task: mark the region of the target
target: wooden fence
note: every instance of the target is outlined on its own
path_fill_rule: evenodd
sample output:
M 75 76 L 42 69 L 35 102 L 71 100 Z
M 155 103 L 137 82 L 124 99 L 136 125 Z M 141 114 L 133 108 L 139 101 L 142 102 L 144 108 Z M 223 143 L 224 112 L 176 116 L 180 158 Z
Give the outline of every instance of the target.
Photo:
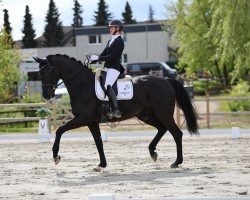
M 69 105 L 62 104 L 54 101 L 50 103 L 33 103 L 23 104 L 25 103 L 19 104 L 0 104 L 0 124 L 23 123 L 27 124 L 29 122 L 38 122 L 39 117 L 33 116 L 27 116 L 27 113 L 31 111 L 35 111 L 36 109 L 44 107 L 52 110 L 52 114 L 49 118 L 50 124 L 53 129 L 60 125 L 73 118 Z M 245 116 L 250 115 L 250 111 L 238 112 L 218 112 L 211 109 L 211 102 L 234 101 L 250 101 L 250 97 L 240 97 L 212 98 L 208 95 L 204 98 L 194 99 L 194 104 L 198 104 L 200 101 L 203 105 L 203 112 L 200 112 L 198 107 L 199 116 L 205 120 L 205 128 L 211 128 L 211 118 L 218 116 L 228 117 L 229 116 L 240 115 Z M 111 128 L 118 126 L 145 125 L 144 123 L 135 118 L 121 122 L 109 123 L 101 124 L 101 126 L 107 126 Z M 179 127 L 184 123 L 184 119 L 182 111 L 180 109 L 176 108 L 174 117 Z M 22 113 L 14 117 L 10 116 L 14 113 Z M 4 115 L 4 117 L 1 116 Z

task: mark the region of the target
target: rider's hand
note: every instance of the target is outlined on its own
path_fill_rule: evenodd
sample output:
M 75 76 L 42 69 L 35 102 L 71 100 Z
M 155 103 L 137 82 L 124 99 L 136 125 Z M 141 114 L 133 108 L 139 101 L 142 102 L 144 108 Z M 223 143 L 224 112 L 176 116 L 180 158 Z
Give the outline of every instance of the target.
M 89 60 L 90 62 L 97 61 L 99 60 L 99 56 L 95 55 L 91 55 Z

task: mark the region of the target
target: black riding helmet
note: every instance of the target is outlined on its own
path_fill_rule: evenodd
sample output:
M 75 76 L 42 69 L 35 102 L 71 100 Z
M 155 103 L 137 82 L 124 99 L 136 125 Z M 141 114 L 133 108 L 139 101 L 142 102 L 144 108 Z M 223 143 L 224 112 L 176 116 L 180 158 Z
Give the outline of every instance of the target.
M 123 31 L 124 23 L 120 20 L 115 19 L 115 20 L 110 21 L 108 25 L 107 26 L 107 27 L 114 26 L 119 28 L 119 31 Z

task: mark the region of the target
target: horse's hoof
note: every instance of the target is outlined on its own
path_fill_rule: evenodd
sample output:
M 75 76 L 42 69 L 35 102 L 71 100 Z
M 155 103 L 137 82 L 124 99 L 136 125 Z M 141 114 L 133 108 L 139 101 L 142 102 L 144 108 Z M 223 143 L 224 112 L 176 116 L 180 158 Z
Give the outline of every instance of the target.
M 171 163 L 171 168 L 178 168 L 178 164 L 173 163 L 172 165 Z
M 55 158 L 54 159 L 55 165 L 56 165 L 60 162 L 61 158 L 61 156 L 59 155 Z
M 101 172 L 103 168 L 104 167 L 98 166 L 94 168 L 93 171 L 96 172 Z
M 151 157 L 156 163 L 158 156 L 158 155 L 155 151 L 154 153 Z

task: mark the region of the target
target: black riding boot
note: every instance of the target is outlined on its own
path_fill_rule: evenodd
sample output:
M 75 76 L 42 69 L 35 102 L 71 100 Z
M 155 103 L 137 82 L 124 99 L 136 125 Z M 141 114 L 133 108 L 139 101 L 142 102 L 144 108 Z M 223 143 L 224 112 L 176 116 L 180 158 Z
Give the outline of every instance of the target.
M 108 85 L 108 89 L 107 90 L 110 102 L 112 103 L 113 107 L 113 108 L 108 115 L 110 119 L 115 118 L 120 118 L 122 114 L 120 110 L 119 110 L 117 98 L 115 94 L 115 93 L 110 85 Z

